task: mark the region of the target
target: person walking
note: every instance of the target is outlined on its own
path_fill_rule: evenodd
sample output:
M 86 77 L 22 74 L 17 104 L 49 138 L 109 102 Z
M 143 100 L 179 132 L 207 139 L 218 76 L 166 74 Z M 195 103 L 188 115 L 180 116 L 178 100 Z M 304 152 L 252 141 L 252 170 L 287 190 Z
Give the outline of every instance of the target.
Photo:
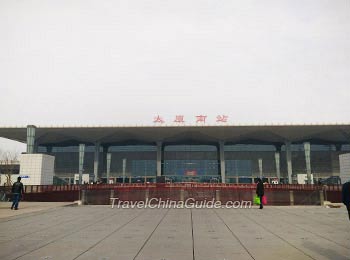
M 343 184 L 342 189 L 342 200 L 343 204 L 346 206 L 348 212 L 349 218 L 350 221 L 350 179 L 349 181 Z
M 12 187 L 13 201 L 11 208 L 12 209 L 18 210 L 18 205 L 21 198 L 24 192 L 23 182 L 22 184 L 21 181 L 21 177 L 18 177 L 17 180 L 18 181 L 14 183 Z
M 263 202 L 264 190 L 264 186 L 262 180 L 259 178 L 257 178 L 257 183 L 256 194 L 260 199 L 260 209 L 263 209 Z

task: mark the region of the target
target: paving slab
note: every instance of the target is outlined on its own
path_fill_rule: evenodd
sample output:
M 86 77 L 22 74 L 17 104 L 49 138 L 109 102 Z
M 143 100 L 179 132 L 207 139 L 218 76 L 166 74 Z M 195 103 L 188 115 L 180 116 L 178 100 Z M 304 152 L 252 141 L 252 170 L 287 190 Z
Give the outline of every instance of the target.
M 108 238 L 102 240 L 88 251 L 78 257 L 79 260 L 84 259 L 135 259 L 143 247 L 147 242 L 161 220 L 162 220 L 168 211 L 164 209 L 155 210 L 149 209 L 141 211 L 140 215 L 117 232 L 112 233 Z M 131 209 L 126 211 L 130 214 L 137 209 Z M 118 211 L 121 209 L 112 209 Z
M 257 222 L 253 222 L 243 214 L 243 210 L 228 211 L 226 210 L 214 210 L 218 216 L 245 248 L 247 252 L 251 255 L 251 259 L 310 259 L 309 257 L 279 237 L 264 229 L 264 223 L 261 221 Z M 258 209 L 252 209 L 247 213 L 254 216 L 263 212 Z M 275 219 L 270 219 L 271 222 L 275 223 Z
M 149 239 L 135 259 L 140 260 L 149 260 L 158 259 L 177 260 L 175 259 L 189 260 L 193 260 L 193 243 L 191 213 L 191 209 L 170 209 L 165 216 L 159 223 L 157 228 Z
M 252 215 L 242 211 L 241 212 L 247 220 L 263 227 L 268 232 L 274 235 L 287 243 L 302 253 L 310 259 L 349 259 L 350 255 L 350 246 L 343 246 L 334 242 L 327 238 L 328 234 L 324 233 L 321 235 L 315 233 L 299 227 L 300 223 L 304 223 L 305 219 L 307 219 L 307 215 L 303 215 L 303 218 L 296 219 L 288 215 L 286 216 L 277 212 L 273 206 L 262 211 L 258 211 L 258 214 Z M 315 225 L 311 222 L 308 224 L 313 231 L 321 227 L 320 225 Z M 276 220 L 275 216 L 280 216 L 283 221 L 276 222 L 270 220 Z M 349 224 L 344 218 L 344 229 L 346 224 Z M 349 236 L 349 228 L 347 228 L 348 231 L 347 240 Z
M 262 210 L 255 208 L 245 209 L 120 209 L 107 206 L 89 206 L 63 207 L 59 206 L 25 213 L 9 217 L 0 218 L 0 260 L 19 259 L 92 259 L 105 260 L 109 259 L 132 260 L 198 260 L 269 259 L 350 259 L 350 223 L 345 208 L 303 207 L 266 207 Z
M 2 218 L 6 218 L 15 216 L 19 216 L 25 214 L 33 213 L 45 210 L 52 209 L 59 207 L 74 205 L 74 203 L 70 202 L 20 202 L 18 210 L 12 210 L 10 209 L 12 204 L 11 202 L 0 202 L 0 219 Z

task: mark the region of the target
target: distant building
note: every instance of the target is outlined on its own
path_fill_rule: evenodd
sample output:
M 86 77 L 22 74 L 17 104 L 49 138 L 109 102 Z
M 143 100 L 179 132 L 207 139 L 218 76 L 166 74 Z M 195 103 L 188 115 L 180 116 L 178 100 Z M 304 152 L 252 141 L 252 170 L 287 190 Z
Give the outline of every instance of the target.
M 39 127 L 31 126 L 20 128 L 0 128 L 0 136 L 27 144 L 27 153 L 41 153 L 55 156 L 55 176 L 73 184 L 75 173 L 89 174 L 91 181 L 100 181 L 107 182 L 107 176 L 111 182 L 154 182 L 158 176 L 165 176 L 168 181 L 177 182 L 182 181 L 240 183 L 252 183 L 255 177 L 261 176 L 269 181 L 277 178 L 280 183 L 297 182 L 297 174 L 303 174 L 312 175 L 315 183 L 322 179 L 332 176 L 340 176 L 339 155 L 350 151 L 350 125 L 271 125 L 237 126 L 160 126 L 126 127 Z

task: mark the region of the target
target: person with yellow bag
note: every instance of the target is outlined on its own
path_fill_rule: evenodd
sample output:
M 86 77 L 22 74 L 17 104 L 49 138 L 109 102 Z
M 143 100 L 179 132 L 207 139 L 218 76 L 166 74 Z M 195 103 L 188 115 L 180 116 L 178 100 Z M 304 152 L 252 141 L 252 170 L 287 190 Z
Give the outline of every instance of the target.
M 261 209 L 263 209 L 263 202 L 264 190 L 264 186 L 262 180 L 259 178 L 257 178 L 257 184 L 256 193 L 257 197 L 256 198 L 258 199 L 253 199 L 255 204 L 255 200 L 256 200 L 257 203 L 259 198 L 260 202 L 259 200 L 260 208 Z

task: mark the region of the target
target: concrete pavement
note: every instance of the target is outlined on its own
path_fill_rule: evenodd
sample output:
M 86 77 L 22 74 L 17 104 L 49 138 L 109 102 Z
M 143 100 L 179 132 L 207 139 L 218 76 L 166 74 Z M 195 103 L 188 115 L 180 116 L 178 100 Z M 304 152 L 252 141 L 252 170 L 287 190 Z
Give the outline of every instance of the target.
M 23 203 L 22 200 L 19 204 L 19 210 L 9 210 L 12 204 L 11 202 L 0 202 L 0 219 L 10 217 L 37 212 L 45 210 L 54 209 L 58 207 L 73 205 L 75 203 L 67 202 L 28 202 L 24 201 Z
M 106 259 L 169 260 L 212 260 L 257 259 L 350 259 L 350 225 L 345 208 L 331 209 L 317 206 L 299 207 L 266 207 L 262 210 L 254 208 L 249 209 L 112 209 L 107 206 L 80 206 L 78 207 L 58 207 L 38 212 L 0 219 L 0 259 Z

